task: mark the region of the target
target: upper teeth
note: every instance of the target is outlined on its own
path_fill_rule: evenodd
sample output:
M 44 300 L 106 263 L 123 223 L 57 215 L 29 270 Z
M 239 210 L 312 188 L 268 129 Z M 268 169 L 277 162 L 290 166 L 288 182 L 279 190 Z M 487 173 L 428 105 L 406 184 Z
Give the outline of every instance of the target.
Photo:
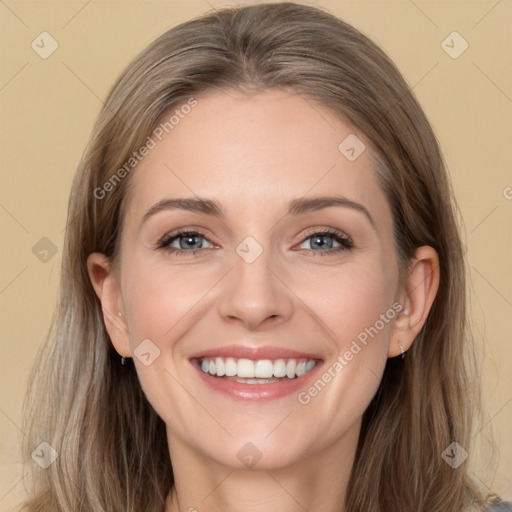
M 291 379 L 296 377 L 300 377 L 310 371 L 315 366 L 316 361 L 312 359 L 297 359 L 258 360 L 227 358 L 218 357 L 214 358 L 204 358 L 200 360 L 200 367 L 203 372 L 218 376 L 236 376 L 244 378 L 258 378 L 287 377 Z

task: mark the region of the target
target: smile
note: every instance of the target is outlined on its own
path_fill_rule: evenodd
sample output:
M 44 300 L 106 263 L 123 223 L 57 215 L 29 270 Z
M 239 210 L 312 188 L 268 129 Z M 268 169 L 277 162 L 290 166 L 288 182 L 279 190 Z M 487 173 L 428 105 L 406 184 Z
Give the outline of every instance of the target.
M 295 395 L 307 387 L 319 371 L 325 361 L 317 354 L 308 354 L 290 350 L 269 347 L 257 348 L 250 348 L 242 346 L 231 346 L 211 350 L 193 355 L 190 360 L 201 381 L 206 385 L 206 389 L 238 401 L 265 401 L 279 399 Z
M 278 382 L 282 379 L 295 379 L 301 377 L 311 371 L 315 366 L 317 361 L 313 359 L 278 359 L 274 360 L 266 359 L 253 360 L 245 358 L 238 359 L 231 357 L 210 357 L 203 358 L 198 361 L 200 369 L 205 373 L 217 377 L 232 377 L 235 382 L 239 382 L 247 384 L 262 384 Z

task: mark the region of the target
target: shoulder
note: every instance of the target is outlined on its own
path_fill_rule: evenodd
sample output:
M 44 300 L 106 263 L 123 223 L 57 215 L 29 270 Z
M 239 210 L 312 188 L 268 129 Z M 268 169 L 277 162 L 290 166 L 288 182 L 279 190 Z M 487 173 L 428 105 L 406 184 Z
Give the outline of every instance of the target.
M 512 512 L 512 502 L 501 502 L 490 504 L 486 507 L 486 512 Z

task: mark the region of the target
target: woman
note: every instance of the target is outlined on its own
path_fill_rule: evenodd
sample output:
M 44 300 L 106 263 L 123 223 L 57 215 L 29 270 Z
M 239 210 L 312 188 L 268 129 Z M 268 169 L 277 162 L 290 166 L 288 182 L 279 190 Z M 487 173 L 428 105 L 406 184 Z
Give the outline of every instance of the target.
M 167 31 L 131 63 L 110 92 L 75 178 L 70 198 L 59 302 L 46 348 L 35 371 L 26 405 L 27 461 L 42 442 L 45 469 L 31 463 L 33 492 L 25 511 L 133 511 L 288 510 L 451 512 L 488 509 L 485 496 L 469 477 L 466 459 L 471 450 L 472 414 L 479 407 L 465 306 L 465 270 L 450 183 L 432 129 L 403 78 L 382 51 L 351 26 L 315 8 L 286 2 L 217 11 Z

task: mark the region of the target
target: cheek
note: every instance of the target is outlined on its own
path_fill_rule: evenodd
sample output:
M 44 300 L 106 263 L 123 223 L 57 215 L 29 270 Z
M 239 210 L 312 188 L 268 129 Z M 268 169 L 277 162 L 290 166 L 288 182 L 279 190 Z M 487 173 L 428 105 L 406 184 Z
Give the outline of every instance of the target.
M 217 280 L 214 276 L 201 276 L 201 272 L 188 269 L 183 265 L 166 265 L 161 259 L 158 263 L 133 257 L 125 259 L 127 271 L 123 281 L 123 299 L 128 321 L 129 336 L 140 384 L 149 402 L 166 423 L 173 424 L 175 428 L 183 432 L 190 428 L 190 418 L 195 418 L 198 413 L 183 387 L 180 383 L 187 381 L 181 363 L 183 355 L 179 342 L 182 335 L 199 321 L 201 299 Z M 137 360 L 138 347 L 148 340 L 154 344 L 149 346 L 151 362 L 146 366 L 142 359 Z
M 315 286 L 311 286 L 311 282 L 298 293 L 322 321 L 326 333 L 336 345 L 339 352 L 346 350 L 351 341 L 359 338 L 364 340 L 364 333 L 377 323 L 378 336 L 381 340 L 387 333 L 391 325 L 390 318 L 393 313 L 386 315 L 393 302 L 395 287 L 395 272 L 392 267 L 387 267 L 377 260 L 369 260 L 364 263 L 353 265 L 348 265 L 344 268 L 332 269 L 320 275 L 314 280 Z
M 304 389 L 298 400 L 304 406 L 303 410 L 315 417 L 327 417 L 332 421 L 329 433 L 335 436 L 349 424 L 361 416 L 377 390 L 386 364 L 390 330 L 396 315 L 393 305 L 396 280 L 396 268 L 376 258 L 346 270 L 332 273 L 327 287 L 310 294 L 310 303 L 328 328 L 326 332 L 330 334 L 335 355 L 333 359 L 325 364 L 319 379 L 308 389 Z
M 215 284 L 217 277 L 211 271 L 206 274 L 198 269 L 177 265 L 166 265 L 161 262 L 155 263 L 134 260 L 124 284 L 123 297 L 129 323 L 130 337 L 133 349 L 143 338 L 149 338 L 157 344 L 167 344 L 175 337 L 173 331 L 182 321 L 189 322 L 194 315 L 194 309 L 206 292 Z

